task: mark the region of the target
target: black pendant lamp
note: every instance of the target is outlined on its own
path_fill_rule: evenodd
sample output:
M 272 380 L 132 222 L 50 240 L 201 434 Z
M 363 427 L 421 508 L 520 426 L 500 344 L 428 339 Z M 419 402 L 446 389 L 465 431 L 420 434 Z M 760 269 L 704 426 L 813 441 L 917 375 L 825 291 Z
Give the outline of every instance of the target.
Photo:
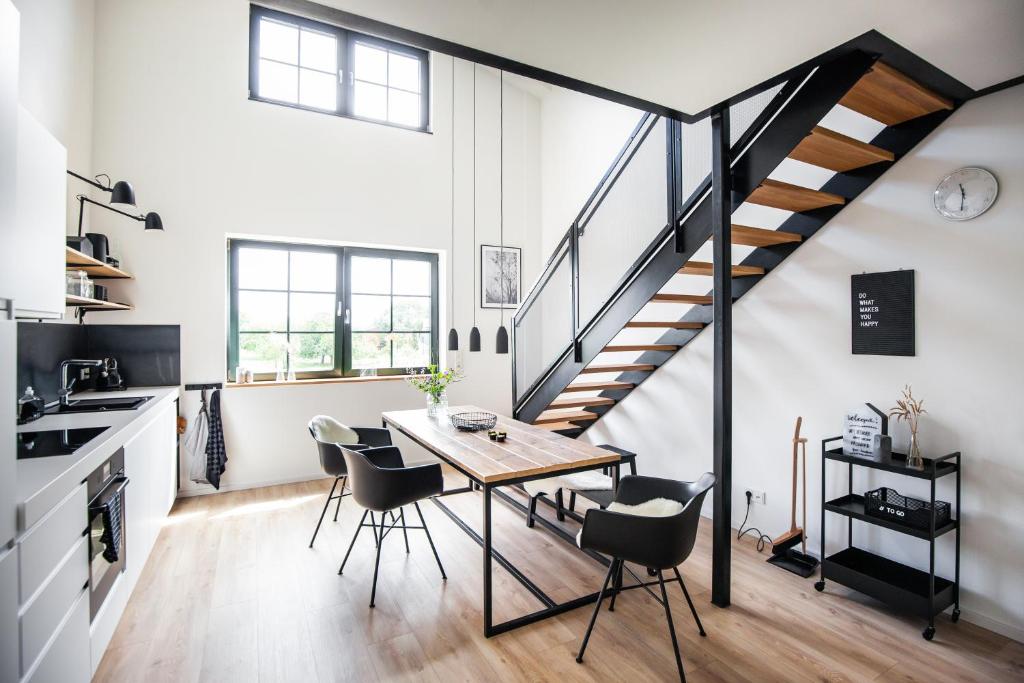
M 500 244 L 499 256 L 500 272 L 500 297 L 501 323 L 496 334 L 496 353 L 506 355 L 509 351 L 509 339 L 507 330 L 504 324 L 504 303 L 506 296 L 504 274 L 505 259 L 504 254 L 503 227 L 503 89 L 503 71 L 500 71 L 499 94 L 499 210 Z
M 451 105 L 451 191 L 451 218 L 450 231 L 451 247 L 450 251 L 451 265 L 449 304 L 449 318 L 454 324 L 454 267 L 455 263 L 454 246 L 455 198 L 455 59 L 454 55 L 452 58 L 451 83 L 452 98 Z M 448 333 L 447 347 L 449 351 L 458 351 L 459 345 L 458 333 L 453 323 Z
M 476 80 L 477 66 L 474 62 L 473 67 L 473 182 L 473 256 L 474 260 L 473 269 L 473 326 L 470 332 L 469 352 L 479 352 L 481 348 L 480 332 L 476 323 L 476 278 L 477 266 L 476 262 L 477 254 L 476 229 L 476 158 L 477 154 L 476 145 Z

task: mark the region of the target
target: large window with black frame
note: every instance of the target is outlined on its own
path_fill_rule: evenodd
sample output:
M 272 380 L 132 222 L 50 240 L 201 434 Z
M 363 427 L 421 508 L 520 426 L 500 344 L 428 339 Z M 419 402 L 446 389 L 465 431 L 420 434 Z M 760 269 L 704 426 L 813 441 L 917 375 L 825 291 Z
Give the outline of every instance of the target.
M 250 20 L 250 57 L 249 90 L 251 99 L 424 131 L 429 130 L 429 53 L 420 49 L 358 33 L 339 27 L 252 5 Z
M 228 356 L 229 380 L 235 380 L 238 367 L 251 371 L 256 382 L 286 378 L 293 372 L 296 379 L 404 374 L 438 362 L 438 256 L 433 253 L 231 239 L 229 247 L 229 323 Z

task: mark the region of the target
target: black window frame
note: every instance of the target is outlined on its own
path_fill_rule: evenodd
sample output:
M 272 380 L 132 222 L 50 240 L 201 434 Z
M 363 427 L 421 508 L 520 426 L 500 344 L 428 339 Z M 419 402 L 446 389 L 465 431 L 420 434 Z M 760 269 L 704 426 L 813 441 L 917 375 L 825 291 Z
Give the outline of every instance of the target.
M 321 22 L 252 4 L 250 8 L 249 43 L 249 68 L 248 87 L 250 100 L 394 127 L 399 129 L 430 133 L 430 53 L 425 50 L 349 30 L 342 27 Z M 259 96 L 259 25 L 262 18 L 271 19 L 335 36 L 338 45 L 337 66 L 342 85 L 337 90 L 337 105 L 334 111 Z M 356 115 L 354 111 L 355 100 L 354 93 L 355 80 L 352 68 L 356 43 L 365 43 L 417 59 L 420 65 L 420 106 L 421 126 L 411 126 L 399 123 Z
M 299 242 L 232 238 L 228 242 L 228 284 L 227 381 L 237 381 L 235 371 L 239 363 L 239 317 L 238 296 L 239 290 L 238 251 L 242 248 L 249 248 L 335 254 L 337 259 L 336 290 L 336 310 L 334 332 L 334 367 L 329 370 L 296 372 L 296 380 L 357 377 L 363 376 L 367 369 L 352 367 L 352 342 L 351 307 L 352 295 L 350 262 L 353 256 L 360 256 L 426 262 L 430 264 L 431 289 L 430 294 L 430 364 L 439 364 L 439 254 L 429 252 L 337 245 L 324 245 Z M 408 375 L 409 366 L 371 369 L 376 376 Z M 253 376 L 256 383 L 275 379 L 275 373 L 259 373 Z M 415 333 L 415 331 L 392 331 L 383 334 Z M 298 291 L 287 288 L 286 292 Z

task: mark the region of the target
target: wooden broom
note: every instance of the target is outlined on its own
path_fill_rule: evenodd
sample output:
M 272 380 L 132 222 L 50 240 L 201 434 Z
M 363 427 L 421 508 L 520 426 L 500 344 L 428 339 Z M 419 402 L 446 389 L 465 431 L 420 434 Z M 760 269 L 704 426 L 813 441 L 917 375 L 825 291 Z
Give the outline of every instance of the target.
M 796 526 L 797 500 L 798 454 L 799 445 L 806 443 L 806 438 L 800 438 L 800 432 L 803 417 L 797 417 L 796 424 L 792 445 L 792 486 L 791 509 L 791 528 L 776 538 L 772 540 L 772 554 L 777 554 L 790 548 L 802 542 L 804 537 L 803 528 Z M 806 508 L 804 514 L 806 515 Z

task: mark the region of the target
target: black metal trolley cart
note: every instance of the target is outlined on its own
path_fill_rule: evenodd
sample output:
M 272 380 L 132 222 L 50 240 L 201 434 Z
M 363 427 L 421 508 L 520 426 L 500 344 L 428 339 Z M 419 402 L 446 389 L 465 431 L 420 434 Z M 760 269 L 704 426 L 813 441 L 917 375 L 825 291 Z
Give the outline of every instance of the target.
M 961 454 L 956 452 L 934 459 L 925 459 L 924 470 L 908 469 L 905 464 L 905 455 L 894 453 L 890 458 L 874 459 L 844 455 L 841 447 L 829 449 L 828 444 L 841 440 L 842 436 L 822 440 L 821 575 L 814 588 L 824 591 L 826 577 L 841 584 L 882 601 L 900 610 L 927 618 L 928 624 L 921 635 L 931 641 L 935 634 L 934 617 L 953 604 L 952 622 L 959 619 Z M 921 529 L 867 514 L 864 496 L 853 492 L 853 465 L 890 472 L 929 481 L 931 509 L 929 529 Z M 929 571 L 925 572 L 853 546 L 853 523 L 854 519 L 929 541 Z M 842 515 L 848 518 L 848 547 L 830 556 L 825 556 L 825 527 L 826 511 Z M 955 554 L 955 576 L 953 581 L 935 575 L 935 557 L 936 539 L 949 532 L 956 532 Z M 936 527 L 936 480 L 955 473 L 955 517 Z M 826 502 L 826 469 L 829 460 L 848 463 L 848 494 Z

